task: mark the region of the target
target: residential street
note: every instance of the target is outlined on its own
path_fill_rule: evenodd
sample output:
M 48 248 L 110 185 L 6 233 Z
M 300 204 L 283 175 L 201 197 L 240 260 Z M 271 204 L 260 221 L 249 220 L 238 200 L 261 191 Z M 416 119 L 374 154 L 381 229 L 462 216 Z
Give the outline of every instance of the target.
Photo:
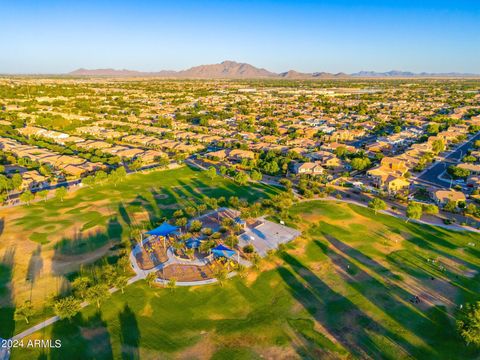
M 451 152 L 441 160 L 436 162 L 430 167 L 421 173 L 416 179 L 420 183 L 429 186 L 444 187 L 450 185 L 450 182 L 443 179 L 439 178 L 442 173 L 446 171 L 450 165 L 454 165 L 458 163 L 473 146 L 473 144 L 475 141 L 480 139 L 480 133 L 478 133 L 469 140 L 455 149 L 455 150 Z

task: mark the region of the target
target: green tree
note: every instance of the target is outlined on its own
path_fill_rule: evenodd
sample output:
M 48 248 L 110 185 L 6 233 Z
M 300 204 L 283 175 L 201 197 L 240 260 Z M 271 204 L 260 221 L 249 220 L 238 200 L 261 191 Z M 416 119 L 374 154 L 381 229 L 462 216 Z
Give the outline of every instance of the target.
M 60 187 L 56 190 L 55 194 L 55 198 L 59 199 L 62 203 L 67 193 L 68 192 L 66 187 Z
M 90 186 L 95 184 L 95 177 L 93 176 L 87 176 L 83 178 L 82 177 L 81 183 L 86 186 Z
M 42 190 L 38 192 L 38 196 L 41 198 L 43 198 L 45 202 L 46 202 L 49 192 L 48 190 Z
M 153 272 L 149 272 L 151 273 L 148 273 L 145 279 L 149 287 L 151 287 L 155 284 L 157 277 L 157 275 Z
M 13 189 L 17 190 L 20 189 L 21 186 L 23 182 L 22 176 L 19 174 L 17 173 L 12 176 L 12 185 Z
M 234 235 L 230 235 L 225 238 L 225 242 L 227 245 L 228 246 L 232 248 L 236 247 L 238 245 L 239 241 L 238 237 Z
M 477 158 L 475 156 L 469 155 L 467 155 L 463 157 L 462 161 L 465 162 L 469 163 L 473 163 L 477 162 Z
M 234 178 L 234 181 L 240 185 L 245 185 L 248 181 L 249 180 L 248 176 L 245 172 L 241 171 L 237 173 Z
M 475 204 L 471 203 L 465 207 L 465 214 L 473 216 L 477 216 L 478 214 L 478 208 Z
M 348 155 L 348 151 L 346 147 L 342 146 L 340 146 L 336 148 L 335 153 L 339 158 L 343 158 L 347 156 Z
M 201 221 L 197 220 L 193 220 L 190 224 L 189 229 L 189 231 L 196 233 L 201 231 L 203 225 Z
M 248 273 L 247 271 L 247 267 L 245 265 L 241 264 L 237 264 L 237 266 L 236 271 L 240 278 L 242 278 L 242 279 L 246 277 Z
M 85 299 L 87 293 L 87 289 L 88 289 L 92 282 L 90 278 L 85 276 L 80 276 L 82 277 L 78 277 L 74 280 L 73 281 L 71 285 L 74 295 L 81 299 Z
M 445 211 L 455 213 L 457 209 L 457 203 L 454 201 L 448 200 L 444 206 L 444 208 L 443 208 Z
M 421 204 L 413 202 L 410 202 L 407 207 L 406 210 L 407 221 L 409 220 L 407 219 L 412 219 L 417 220 L 421 218 L 423 210 Z
M 33 199 L 34 199 L 35 195 L 30 191 L 24 191 L 19 197 L 20 201 L 26 203 L 28 206 Z
M 187 218 L 186 217 L 182 217 L 177 219 L 176 218 L 175 225 L 178 226 L 182 227 L 186 226 L 187 222 Z
M 53 307 L 54 309 L 54 313 L 61 319 L 71 319 L 80 311 L 81 307 L 81 301 L 72 296 L 70 296 L 60 299 L 55 302 Z
M 184 213 L 182 209 L 179 209 L 175 211 L 174 210 L 173 217 L 178 218 L 180 218 L 184 216 Z
M 470 171 L 467 169 L 461 168 L 457 166 L 453 166 L 453 165 L 449 167 L 447 171 L 453 178 L 458 179 L 463 178 L 467 178 L 469 175 L 470 177 Z
M 220 267 L 215 271 L 214 276 L 217 280 L 218 284 L 221 286 L 223 286 L 228 277 L 228 272 L 226 268 L 222 267 Z
M 370 159 L 366 158 L 361 158 L 360 157 L 352 159 L 351 163 L 351 167 L 355 170 L 362 171 L 366 169 L 371 166 L 371 162 Z
M 190 206 L 185 208 L 185 213 L 190 217 L 194 216 L 195 215 L 197 210 L 192 206 Z
M 128 277 L 123 275 L 117 275 L 114 280 L 113 283 L 113 285 L 117 288 L 121 290 L 122 294 L 124 293 L 124 288 L 127 286 L 128 282 Z
M 423 210 L 426 214 L 435 215 L 439 213 L 439 209 L 437 205 L 433 204 L 427 204 L 423 206 Z
M 256 170 L 252 170 L 250 174 L 251 179 L 255 181 L 261 181 L 263 177 L 262 173 L 261 172 Z
M 445 151 L 445 144 L 441 139 L 437 139 L 432 142 L 432 149 L 436 155 L 437 154 L 438 154 L 444 151 Z
M 14 318 L 16 320 L 25 320 L 28 325 L 29 323 L 29 319 L 34 313 L 34 311 L 33 306 L 29 300 L 27 300 L 22 304 L 15 309 Z
M 111 264 L 107 264 L 102 267 L 100 276 L 101 282 L 106 284 L 110 287 L 116 286 L 115 285 L 115 281 L 118 276 L 117 268 Z
M 177 283 L 176 279 L 175 278 L 171 278 L 168 282 L 167 284 L 167 288 L 171 290 L 172 291 L 174 291 L 176 287 Z
M 440 129 L 440 125 L 437 123 L 431 123 L 427 126 L 426 130 L 429 135 L 435 135 L 439 133 Z
M 86 300 L 90 302 L 91 303 L 96 303 L 98 309 L 99 308 L 100 308 L 101 303 L 103 302 L 110 297 L 110 293 L 107 285 L 105 284 L 97 284 L 90 287 L 86 290 Z
M 207 210 L 207 206 L 205 204 L 201 204 L 197 206 L 197 210 L 199 214 L 201 214 L 205 212 Z
M 215 177 L 216 179 L 217 174 L 216 170 L 214 166 L 210 166 L 206 171 L 205 169 L 205 172 L 208 178 L 209 177 L 212 181 Z
M 158 164 L 160 168 L 167 168 L 170 163 L 169 159 L 167 157 L 163 156 L 158 156 L 160 157 L 155 157 L 155 160 Z
M 457 322 L 457 328 L 461 336 L 468 345 L 480 346 L 480 301 L 473 304 L 467 304 L 464 309 L 460 314 L 459 318 Z
M 129 167 L 131 170 L 136 172 L 137 171 L 143 166 L 143 163 L 141 159 L 139 158 L 138 158 L 132 162 L 129 166 Z
M 369 202 L 368 206 L 376 212 L 374 213 L 376 213 L 381 210 L 385 210 L 386 208 L 386 204 L 383 200 L 378 198 L 374 198 Z

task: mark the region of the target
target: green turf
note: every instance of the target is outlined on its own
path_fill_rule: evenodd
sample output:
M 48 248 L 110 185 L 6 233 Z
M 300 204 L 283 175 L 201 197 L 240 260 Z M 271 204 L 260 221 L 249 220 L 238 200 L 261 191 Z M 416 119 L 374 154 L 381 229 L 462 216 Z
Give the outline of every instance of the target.
M 48 234 L 46 233 L 33 232 L 30 236 L 30 240 L 37 242 L 41 244 L 45 244 L 48 243 Z
M 305 236 L 309 239 L 303 251 L 289 250 L 279 255 L 280 264 L 277 268 L 262 272 L 250 286 L 238 277 L 228 281 L 224 287 L 215 285 L 196 288 L 178 288 L 173 292 L 163 288 L 150 289 L 142 282 L 129 286 L 124 294 L 116 293 L 99 311 L 89 306 L 71 322 L 61 321 L 46 329 L 43 338 L 60 338 L 64 342 L 61 350 L 52 349 L 48 355 L 52 358 L 136 358 L 140 355 L 156 358 L 172 358 L 193 345 L 201 350 L 201 342 L 207 339 L 215 345 L 213 357 L 219 359 L 257 359 L 264 349 L 275 348 L 290 354 L 289 348 L 300 357 L 314 359 L 328 356 L 337 358 L 346 356 L 397 359 L 411 357 L 417 359 L 476 359 L 480 354 L 477 350 L 465 346 L 456 333 L 454 323 L 455 306 L 435 306 L 423 309 L 407 301 L 414 294 L 392 281 L 415 278 L 430 286 L 431 277 L 448 281 L 455 289 L 454 304 L 477 299 L 480 291 L 480 276 L 468 277 L 460 273 L 466 269 L 480 270 L 478 253 L 468 248 L 468 242 L 474 242 L 480 247 L 480 237 L 476 234 L 454 232 L 438 228 L 408 223 L 385 215 L 375 215 L 371 210 L 355 206 L 321 202 L 295 204 L 290 213 L 299 217 L 298 225 L 309 226 Z M 403 237 L 403 248 L 384 252 L 382 247 L 388 247 L 388 233 Z M 12 351 L 12 359 L 39 357 L 41 351 L 37 349 Z M 446 257 L 460 265 L 441 271 L 438 266 Z M 323 216 L 320 221 L 306 225 L 302 213 Z M 342 221 L 362 217 L 356 226 L 341 226 Z M 437 259 L 437 266 L 427 262 L 427 258 Z M 324 271 L 317 270 L 325 263 Z
M 115 185 L 109 182 L 79 189 L 61 201 L 57 199 L 50 199 L 22 207 L 24 215 L 14 223 L 27 232 L 35 231 L 28 238 L 41 244 L 49 243 L 50 234 L 61 233 L 61 229 L 76 223 L 79 234 L 74 238 L 65 238 L 51 245 L 62 254 L 74 255 L 93 251 L 111 241 L 117 241 L 133 222 L 132 215 L 147 211 L 149 224 L 137 224 L 135 225 L 153 226 L 163 219 L 171 217 L 175 209 L 170 206 L 174 204 L 179 208 L 202 203 L 203 197 L 236 196 L 252 201 L 279 193 L 279 188 L 260 184 L 252 184 L 248 186 L 239 186 L 227 179 L 219 177 L 211 179 L 202 172 L 187 166 L 173 170 L 157 171 L 129 175 L 125 180 Z M 109 214 L 90 209 L 90 204 L 101 201 L 101 205 Z

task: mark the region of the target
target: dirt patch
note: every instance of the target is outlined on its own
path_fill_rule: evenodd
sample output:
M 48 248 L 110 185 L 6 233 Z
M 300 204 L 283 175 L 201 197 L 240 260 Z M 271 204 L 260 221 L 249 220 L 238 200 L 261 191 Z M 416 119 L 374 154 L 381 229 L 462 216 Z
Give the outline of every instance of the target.
M 165 199 L 169 198 L 169 195 L 165 194 L 155 194 L 154 197 L 156 199 Z
M 261 358 L 268 359 L 276 359 L 280 360 L 295 359 L 300 359 L 300 356 L 298 355 L 293 347 L 269 347 L 267 348 L 255 348 L 255 351 L 260 354 Z
M 147 303 L 140 313 L 141 316 L 150 317 L 151 317 L 153 313 L 153 309 L 150 303 Z
M 105 335 L 108 331 L 106 327 L 97 327 L 93 328 L 80 328 L 80 331 L 83 337 L 87 340 L 92 340 L 98 337 Z
M 76 255 L 62 255 L 56 254 L 52 259 L 50 265 L 53 272 L 57 274 L 66 274 L 76 270 L 80 267 L 80 265 L 91 263 L 99 259 L 107 254 L 112 245 L 113 244 L 109 242 L 103 246 L 93 251 L 84 254 Z
M 201 333 L 202 337 L 196 344 L 190 347 L 178 354 L 177 359 L 185 360 L 196 359 L 200 360 L 204 360 L 210 359 L 213 355 L 216 349 L 216 345 L 212 341 L 209 334 L 202 331 Z

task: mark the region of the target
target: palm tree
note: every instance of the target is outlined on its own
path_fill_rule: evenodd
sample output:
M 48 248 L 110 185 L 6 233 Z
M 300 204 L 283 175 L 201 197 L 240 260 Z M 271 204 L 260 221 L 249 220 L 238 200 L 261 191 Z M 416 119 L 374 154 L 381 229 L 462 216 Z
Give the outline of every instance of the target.
M 223 286 L 224 282 L 227 280 L 228 276 L 228 271 L 222 266 L 216 270 L 214 275 L 218 282 L 220 286 Z
M 149 272 L 151 273 L 148 273 L 145 279 L 150 288 L 151 287 L 154 285 L 157 278 L 157 275 L 153 272 Z
M 172 291 L 174 291 L 176 287 L 177 280 L 175 278 L 171 278 L 168 282 L 167 284 L 167 288 L 171 290 Z

